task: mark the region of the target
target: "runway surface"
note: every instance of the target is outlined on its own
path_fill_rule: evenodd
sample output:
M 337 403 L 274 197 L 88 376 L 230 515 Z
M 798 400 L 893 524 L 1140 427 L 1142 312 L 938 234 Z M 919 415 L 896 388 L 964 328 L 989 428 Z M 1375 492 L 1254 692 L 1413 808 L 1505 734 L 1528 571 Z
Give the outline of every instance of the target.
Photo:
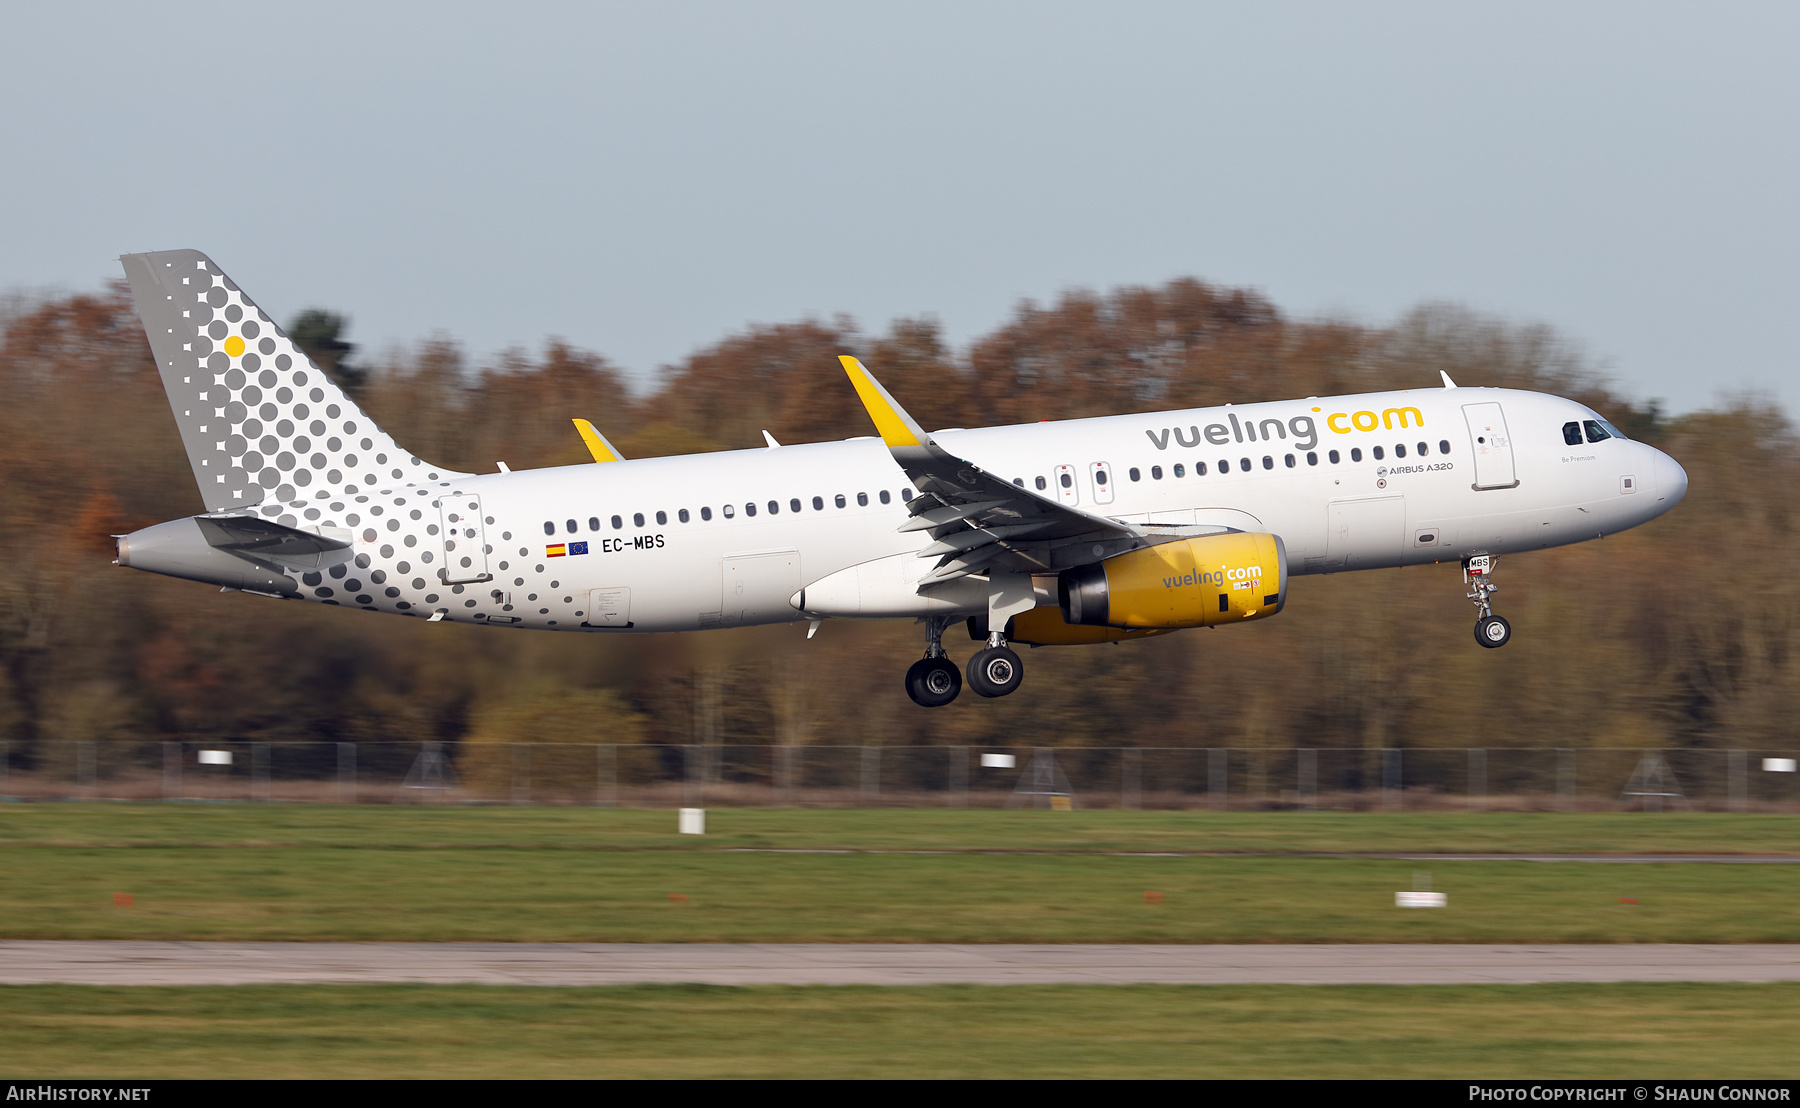
M 716 944 L 281 943 L 101 941 L 0 941 L 0 984 L 183 985 L 401 983 L 575 986 L 686 982 L 728 985 L 1123 984 L 1508 984 L 1640 981 L 1753 982 L 1800 981 L 1800 944 L 1590 944 L 1494 945 L 1362 944 L 1248 945 Z

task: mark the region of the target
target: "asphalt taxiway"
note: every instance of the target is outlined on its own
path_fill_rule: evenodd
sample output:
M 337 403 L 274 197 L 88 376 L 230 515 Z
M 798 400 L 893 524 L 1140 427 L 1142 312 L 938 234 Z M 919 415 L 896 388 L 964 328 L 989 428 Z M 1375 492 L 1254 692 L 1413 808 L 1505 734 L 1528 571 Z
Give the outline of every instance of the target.
M 1238 945 L 810 944 L 332 943 L 107 941 L 0 941 L 0 984 L 187 985 L 402 983 L 573 986 L 687 982 L 730 985 L 1125 984 L 1508 984 L 1645 981 L 1742 982 L 1800 981 L 1800 944 L 1280 944 Z

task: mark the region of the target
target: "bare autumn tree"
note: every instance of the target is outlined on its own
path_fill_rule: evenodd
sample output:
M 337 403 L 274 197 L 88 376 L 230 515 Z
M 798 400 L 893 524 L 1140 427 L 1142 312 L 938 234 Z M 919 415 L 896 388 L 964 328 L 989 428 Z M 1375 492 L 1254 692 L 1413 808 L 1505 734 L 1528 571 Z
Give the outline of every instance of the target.
M 592 460 L 570 421 L 576 417 L 588 418 L 603 429 L 611 427 L 615 433 L 635 427 L 638 409 L 617 370 L 600 355 L 575 349 L 558 339 L 550 340 L 541 359 L 535 361 L 516 351 L 505 354 L 498 364 L 484 371 L 471 393 L 470 401 L 483 415 L 467 430 L 493 460 L 509 460 L 514 467 L 575 464 Z M 491 471 L 495 462 L 490 460 L 482 469 Z
M 841 319 L 830 325 L 815 321 L 754 328 L 697 352 L 664 374 L 657 393 L 647 405 L 650 420 L 726 450 L 762 446 L 762 430 L 769 430 L 780 441 L 818 441 L 865 433 L 866 420 L 852 390 L 847 389 L 837 355 L 858 349 L 862 341 L 850 321 Z
M 1125 288 L 1105 297 L 1087 292 L 1067 293 L 1053 309 L 1023 302 L 1011 322 L 973 344 L 968 359 L 981 423 L 1013 423 L 1114 414 L 1179 406 L 1216 389 L 1267 387 L 1267 353 L 1279 340 L 1282 323 L 1271 305 L 1253 292 L 1215 289 L 1198 281 L 1181 280 L 1159 289 Z

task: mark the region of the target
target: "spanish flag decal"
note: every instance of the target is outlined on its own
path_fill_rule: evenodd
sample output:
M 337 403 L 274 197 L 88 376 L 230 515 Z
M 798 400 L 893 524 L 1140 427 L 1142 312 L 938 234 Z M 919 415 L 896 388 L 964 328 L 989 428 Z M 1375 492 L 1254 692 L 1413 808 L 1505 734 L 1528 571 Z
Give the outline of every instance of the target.
M 567 552 L 565 543 L 546 546 L 546 557 L 552 558 L 565 556 Z

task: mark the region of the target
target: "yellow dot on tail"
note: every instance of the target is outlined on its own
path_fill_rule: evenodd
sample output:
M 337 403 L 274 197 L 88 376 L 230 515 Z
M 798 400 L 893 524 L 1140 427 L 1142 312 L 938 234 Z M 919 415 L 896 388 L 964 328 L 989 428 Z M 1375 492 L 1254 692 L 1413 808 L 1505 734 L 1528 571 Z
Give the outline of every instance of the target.
M 223 345 L 223 349 L 230 357 L 235 358 L 243 354 L 245 347 L 245 342 L 240 336 L 232 335 L 226 339 Z

